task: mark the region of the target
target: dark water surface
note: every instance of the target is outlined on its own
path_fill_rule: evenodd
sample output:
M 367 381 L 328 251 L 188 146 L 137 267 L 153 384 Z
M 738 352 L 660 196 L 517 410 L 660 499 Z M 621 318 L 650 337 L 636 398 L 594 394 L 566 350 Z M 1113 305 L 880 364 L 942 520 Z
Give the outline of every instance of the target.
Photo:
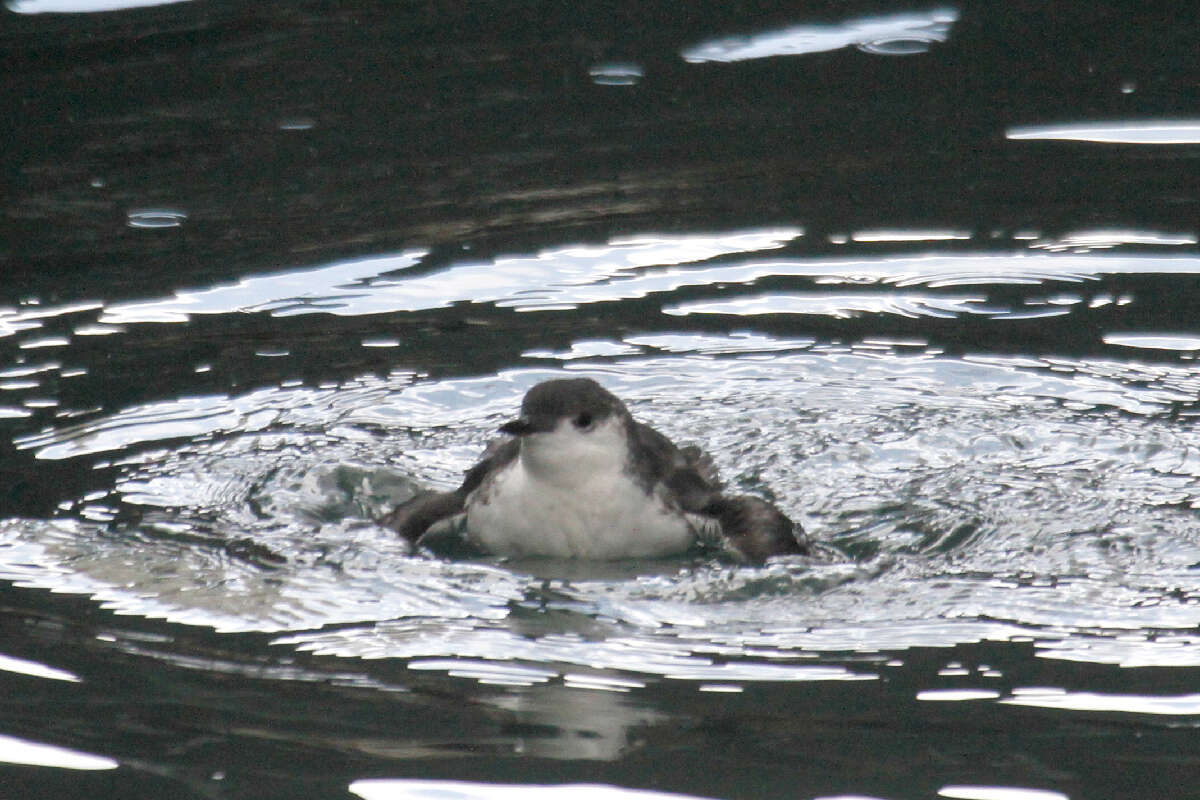
M 1200 365 L 1200 69 L 1193 28 L 1150 4 L 902 3 L 238 3 L 203 0 L 137 8 L 82 0 L 10 0 L 0 12 L 0 102 L 6 110 L 0 166 L 0 798 L 634 798 L 653 791 L 694 797 L 1027 800 L 1191 796 L 1200 766 Z M 730 485 L 771 498 L 844 558 L 782 558 L 754 568 L 700 559 L 609 565 L 443 558 L 414 551 L 369 520 L 420 485 L 452 486 L 535 382 L 562 374 L 595 376 L 664 433 L 709 448 Z

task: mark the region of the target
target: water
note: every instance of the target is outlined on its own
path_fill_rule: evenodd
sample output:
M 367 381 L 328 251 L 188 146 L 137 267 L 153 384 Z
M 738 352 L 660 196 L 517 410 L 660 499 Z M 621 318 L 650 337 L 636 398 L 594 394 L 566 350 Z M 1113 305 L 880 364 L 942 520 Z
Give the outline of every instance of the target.
M 587 6 L 488 16 L 485 9 L 242 9 L 214 1 L 114 10 L 22 1 L 4 9 L 5 96 L 24 110 L 6 159 L 0 318 L 0 677 L 0 796 L 385 798 L 551 796 L 1090 798 L 1177 796 L 1197 767 L 1191 743 L 1200 713 L 1200 476 L 1197 206 L 1190 39 L 1161 20 L 1108 17 L 1087 7 L 1018 21 L 992 5 L 768 8 L 751 20 L 723 7 Z M 664 434 L 710 449 L 728 485 L 772 499 L 828 550 L 751 567 L 698 556 L 643 563 L 519 561 L 418 552 L 370 520 L 421 487 L 454 487 L 532 384 L 566 374 L 597 378 Z M 1122 30 L 1151 43 L 1132 61 Z

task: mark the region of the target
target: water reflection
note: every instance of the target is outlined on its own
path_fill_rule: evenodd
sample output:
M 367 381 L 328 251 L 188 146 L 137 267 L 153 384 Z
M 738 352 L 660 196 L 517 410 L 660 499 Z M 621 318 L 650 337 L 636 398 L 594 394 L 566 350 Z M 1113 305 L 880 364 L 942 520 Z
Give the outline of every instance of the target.
M 153 229 L 172 228 L 181 226 L 187 218 L 187 212 L 179 209 L 163 208 L 152 208 L 150 209 L 135 209 L 128 212 L 127 217 L 127 226 L 134 228 Z
M 611 282 L 622 286 L 647 268 L 680 265 L 735 254 L 780 248 L 803 234 L 800 228 L 690 236 L 653 236 L 613 239 L 606 245 L 547 249 L 531 256 L 499 257 L 487 262 L 457 264 L 433 273 L 408 276 L 403 272 L 416 265 L 426 252 L 412 251 L 395 256 L 340 263 L 326 267 L 245 279 L 234 286 L 178 294 L 172 299 L 110 305 L 101 317 L 101 323 L 182 322 L 191 314 L 230 313 L 237 311 L 268 311 L 277 317 L 319 312 L 348 316 L 442 308 L 460 302 L 492 303 L 521 310 L 562 310 L 604 297 L 603 287 Z M 598 287 L 600 298 L 587 294 L 588 287 Z
M 857 242 L 914 242 L 937 241 L 968 240 L 973 237 L 969 231 L 931 229 L 927 230 L 913 229 L 873 229 L 869 230 L 856 231 L 850 235 L 850 240 Z
M 1038 687 L 1013 689 L 1012 696 L 999 701 L 1003 704 L 1063 710 L 1177 716 L 1200 716 L 1200 694 L 1174 695 L 1128 695 L 1069 691 L 1060 689 Z
M 22 14 L 59 13 L 83 13 L 113 11 L 163 5 L 188 1 L 186 0 L 8 0 L 6 5 L 9 10 Z
M 1000 696 L 1000 692 L 994 690 L 980 689 L 933 689 L 918 692 L 916 696 L 917 701 L 936 702 L 962 702 L 988 700 L 997 700 Z
M 1176 246 L 1197 245 L 1197 238 L 1191 234 L 1170 233 L 1144 230 L 1120 229 L 1095 229 L 1072 232 L 1061 237 L 1050 239 L 1036 236 L 1029 247 L 1054 252 L 1070 251 L 1075 252 L 1088 252 L 1099 249 L 1109 249 L 1123 245 Z
M 799 25 L 783 29 L 767 31 L 753 35 L 719 37 L 684 49 L 680 55 L 689 63 L 731 62 L 763 58 L 825 52 L 856 46 L 867 52 L 882 55 L 911 55 L 927 52 L 932 44 L 946 41 L 959 13 L 955 8 L 940 8 L 922 12 L 910 12 L 850 19 L 840 23 Z
M 120 764 L 113 759 L 7 735 L 0 734 L 0 763 L 16 764 L 74 770 L 108 770 L 117 768 Z
M 911 318 L 926 317 L 953 318 L 962 314 L 1005 315 L 1011 316 L 1011 312 L 986 306 L 986 297 L 905 293 L 897 294 L 880 294 L 863 292 L 850 295 L 839 295 L 831 293 L 813 293 L 803 294 L 794 292 L 746 296 L 731 300 L 708 302 L 701 301 L 664 307 L 663 312 L 670 315 L 707 314 L 749 316 L 768 314 L 814 314 L 848 319 L 862 313 L 888 313 Z M 1045 310 L 1045 314 L 1064 314 L 1066 310 Z
M 644 69 L 639 65 L 628 62 L 609 62 L 594 65 L 589 70 L 589 74 L 595 84 L 599 85 L 622 86 L 636 85 L 644 77 Z
M 0 576 L 23 585 L 87 594 L 114 610 L 229 631 L 274 631 L 278 645 L 324 657 L 406 660 L 413 675 L 438 674 L 483 683 L 620 695 L 659 680 L 730 689 L 760 682 L 873 680 L 879 673 L 827 660 L 846 653 L 884 653 L 978 641 L 1033 641 L 1043 657 L 1127 664 L 1200 665 L 1190 632 L 1200 621 L 1191 516 L 1200 504 L 1200 438 L 1162 413 L 1174 402 L 1196 396 L 1200 379 L 1191 368 L 1052 358 L 932 356 L 910 341 L 853 352 L 759 334 L 662 334 L 602 343 L 600 355 L 562 355 L 572 374 L 590 375 L 612 386 L 643 417 L 674 438 L 704 442 L 729 480 L 753 492 L 774 486 L 780 503 L 818 538 L 835 542 L 853 558 L 829 563 L 787 558 L 757 569 L 691 561 L 639 566 L 610 574 L 545 562 L 452 562 L 422 556 L 369 522 L 369 510 L 398 501 L 417 484 L 451 486 L 529 386 L 562 370 L 529 369 L 470 379 L 419 381 L 404 374 L 315 390 L 301 385 L 156 403 L 25 437 L 18 444 L 51 461 L 112 453 L 120 474 L 112 488 L 65 503 L 61 519 L 0 522 Z
M 938 796 L 958 800 L 1069 800 L 1068 796 L 1059 792 L 1048 790 L 1019 787 L 974 785 L 948 785 L 938 790 Z
M 570 730 L 590 730 L 589 759 L 619 753 L 644 710 L 620 703 L 663 682 L 679 682 L 715 700 L 761 683 L 874 681 L 883 666 L 837 660 L 983 641 L 1031 641 L 1042 658 L 1133 665 L 1200 666 L 1191 632 L 1200 621 L 1191 516 L 1200 505 L 1200 438 L 1169 415 L 1200 397 L 1200 375 L 1191 361 L 1155 365 L 1053 355 L 947 355 L 923 333 L 831 342 L 798 325 L 777 336 L 760 331 L 682 330 L 647 321 L 639 309 L 637 326 L 521 345 L 523 357 L 549 365 L 433 381 L 409 369 L 318 384 L 283 379 L 262 389 L 181 394 L 105 413 L 75 409 L 13 439 L 18 449 L 58 468 L 101 469 L 113 478 L 104 488 L 61 499 L 56 518 L 0 520 L 0 577 L 27 586 L 84 594 L 115 611 L 230 632 L 270 632 L 275 646 L 317 658 L 401 663 L 406 681 L 455 680 L 528 692 L 520 712 Z M 1135 229 L 1080 230 L 1055 238 L 1022 231 L 1004 251 L 912 252 L 931 243 L 962 249 L 973 235 L 950 228 L 860 228 L 830 255 L 802 256 L 803 230 L 783 228 L 633 237 L 455 262 L 420 249 L 281 272 L 140 301 L 52 306 L 30 301 L 0 313 L 17 361 L 0 369 L 0 389 L 13 398 L 0 417 L 56 408 L 58 379 L 87 372 L 68 363 L 82 345 L 121 348 L 141 326 L 187 323 L 196 316 L 262 312 L 261 322 L 314 313 L 348 317 L 440 309 L 466 302 L 536 312 L 653 297 L 663 320 L 710 315 L 804 315 L 838 319 L 879 313 L 909 320 L 1010 320 L 1137 304 L 1110 277 L 1196 275 L 1195 236 Z M 689 560 L 603 572 L 576 564 L 438 560 L 373 525 L 371 517 L 423 486 L 453 487 L 530 385 L 565 371 L 600 379 L 672 438 L 704 443 L 730 484 L 774 498 L 818 538 L 837 545 L 845 560 L 782 559 L 757 569 Z M 1133 330 L 1098 333 L 1107 345 L 1191 353 L 1200 346 L 1189 332 Z M 409 343 L 396 327 L 348 335 L 349 346 L 389 356 Z M 934 687 L 921 700 L 995 700 L 987 685 Z M 561 693 L 588 695 L 606 724 L 562 716 Z M 292 351 L 286 341 L 252 341 L 247 350 L 267 360 Z M 219 361 L 210 354 L 193 368 L 206 376 Z M 210 659 L 205 669 L 238 669 Z
M 1005 306 L 983 294 L 962 295 L 900 292 L 836 294 L 818 288 L 836 285 L 945 288 L 1096 282 L 1117 275 L 1191 275 L 1200 273 L 1200 258 L 1182 254 L 1089 252 L 1129 244 L 1175 247 L 1195 244 L 1194 236 L 1146 231 L 1085 231 L 1055 240 L 1034 239 L 1027 250 L 1014 253 L 966 252 L 824 258 L 747 258 L 743 254 L 782 248 L 802 234 L 799 229 L 714 235 L 615 239 L 606 245 L 553 249 L 526 256 L 501 257 L 476 263 L 460 263 L 430 272 L 412 272 L 426 254 L 420 251 L 244 279 L 234 285 L 177 294 L 169 298 L 111 304 L 99 315 L 99 333 L 118 325 L 154 322 L 183 322 L 193 315 L 261 311 L 280 317 L 316 313 L 351 316 L 439 309 L 463 302 L 491 304 L 521 311 L 571 310 L 592 304 L 670 295 L 688 288 L 714 287 L 729 296 L 731 287 L 751 287 L 768 280 L 787 279 L 818 291 L 781 293 L 666 306 L 666 314 L 694 313 L 702 306 L 710 313 L 774 313 L 777 307 L 841 317 L 857 312 L 949 317 L 978 314 L 1013 319 L 1064 314 L 1085 299 L 1080 295 L 1027 296 L 1018 304 Z M 964 238 L 954 231 L 865 231 L 854 234 L 854 242 L 865 245 Z M 25 311 L 8 317 L 11 332 L 39 324 Z M 33 340 L 52 347 L 66 343 L 60 336 Z M 76 313 L 92 306 L 75 306 L 56 313 Z M 1104 304 L 1089 296 L 1090 308 Z
M 1146 121 L 1131 120 L 1114 122 L 1080 122 L 1044 125 L 1017 126 L 1006 130 L 1006 137 L 1011 140 L 1060 140 L 1126 144 L 1163 145 L 1200 143 L 1200 120 L 1168 120 Z
M 553 798 L 576 798 L 580 800 L 703 800 L 695 796 L 619 787 L 584 784 L 540 785 L 519 784 L 472 783 L 460 781 L 438 781 L 411 779 L 365 779 L 352 782 L 347 790 L 365 800 L 549 800 Z
M 99 321 L 106 325 L 141 322 L 186 322 L 190 315 L 235 313 L 240 311 L 275 310 L 284 307 L 293 309 L 307 307 L 309 311 L 328 311 L 340 305 L 339 296 L 347 289 L 368 278 L 374 278 L 384 273 L 413 267 L 426 251 L 409 251 L 391 256 L 339 263 L 316 269 L 296 271 L 243 279 L 234 285 L 217 287 L 205 290 L 177 292 L 173 298 L 151 301 L 113 304 L 106 307 Z
M 0 339 L 23 331 L 37 329 L 43 325 L 43 320 L 58 318 L 102 308 L 104 304 L 97 302 L 85 302 L 54 306 L 42 306 L 37 300 L 27 300 L 20 309 L 0 308 Z
M 0 671 L 31 676 L 40 678 L 77 683 L 81 679 L 73 673 L 33 661 L 0 654 Z
M 1161 333 L 1143 333 L 1121 334 L 1112 333 L 1103 335 L 1103 341 L 1107 344 L 1124 347 L 1158 350 L 1169 350 L 1183 352 L 1191 352 L 1200 350 L 1200 337 L 1192 335 Z

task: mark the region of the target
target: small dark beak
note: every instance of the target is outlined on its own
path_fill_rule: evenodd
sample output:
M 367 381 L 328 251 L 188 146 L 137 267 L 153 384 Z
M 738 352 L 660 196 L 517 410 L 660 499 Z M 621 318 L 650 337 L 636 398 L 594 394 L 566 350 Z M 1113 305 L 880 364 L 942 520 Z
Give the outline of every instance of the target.
M 524 416 L 506 423 L 499 427 L 499 432 L 517 436 L 522 436 L 534 433 L 554 431 L 555 425 L 555 420 L 547 417 L 533 416 Z

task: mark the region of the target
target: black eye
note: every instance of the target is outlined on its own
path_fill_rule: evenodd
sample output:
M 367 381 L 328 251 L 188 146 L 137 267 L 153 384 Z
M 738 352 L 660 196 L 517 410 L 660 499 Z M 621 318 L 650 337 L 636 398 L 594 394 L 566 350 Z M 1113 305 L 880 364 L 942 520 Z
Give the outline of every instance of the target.
M 585 429 L 591 426 L 593 422 L 593 418 L 591 414 L 587 412 L 582 412 L 574 419 L 574 423 L 577 428 Z

